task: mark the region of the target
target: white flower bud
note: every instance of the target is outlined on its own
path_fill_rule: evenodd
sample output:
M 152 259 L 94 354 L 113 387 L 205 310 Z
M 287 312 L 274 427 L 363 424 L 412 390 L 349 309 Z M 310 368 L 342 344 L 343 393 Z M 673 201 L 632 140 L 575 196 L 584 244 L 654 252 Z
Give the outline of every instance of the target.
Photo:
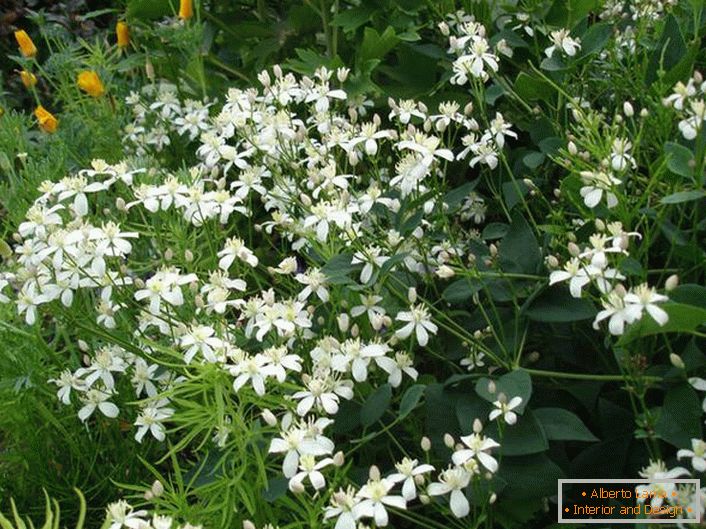
M 334 466 L 339 467 L 343 466 L 345 462 L 345 457 L 343 452 L 342 451 L 338 451 L 333 457 L 333 462 Z
M 154 68 L 150 60 L 148 59 L 147 58 L 145 65 L 145 72 L 148 79 L 152 81 L 155 79 L 155 73 Z
M 357 338 L 360 332 L 359 326 L 356 322 L 351 328 L 351 335 L 353 338 Z
M 81 339 L 79 339 L 78 342 L 78 346 L 80 351 L 85 352 L 87 352 L 89 349 L 88 343 Z
M 150 501 L 152 500 L 154 496 L 152 492 L 150 490 L 146 490 L 143 496 L 145 500 Z
M 684 369 L 685 365 L 683 361 L 680 356 L 674 353 L 670 353 L 669 358 L 673 366 L 679 369 Z
M 497 498 L 497 494 L 494 492 L 493 492 L 490 497 L 489 500 L 489 504 L 493 504 L 496 502 Z
M 581 252 L 579 247 L 574 242 L 570 242 L 567 247 L 570 254 L 574 257 L 578 256 Z
M 601 232 L 605 231 L 606 227 L 604 222 L 600 219 L 596 219 L 594 223 L 596 228 L 599 232 Z
M 275 64 L 273 67 L 273 72 L 275 76 L 279 79 L 283 77 L 283 71 L 280 65 L 279 64 Z
M 450 29 L 448 25 L 445 21 L 443 21 L 438 24 L 438 27 L 440 31 L 443 36 L 448 37 L 450 34 Z
M 444 443 L 448 448 L 453 449 L 455 445 L 455 441 L 452 435 L 448 433 L 445 433 L 443 439 Z
M 556 256 L 552 255 L 548 255 L 546 261 L 549 268 L 556 268 L 559 266 L 559 262 Z
M 431 500 L 430 496 L 429 496 L 426 494 L 420 494 L 419 497 L 420 502 L 424 505 L 426 505 L 430 504 Z
M 350 319 L 347 313 L 341 313 L 337 318 L 338 327 L 341 332 L 344 333 L 348 331 L 350 323 Z
M 421 439 L 420 444 L 421 448 L 424 452 L 428 452 L 431 448 L 431 441 L 427 436 L 423 436 Z
M 187 263 L 189 263 L 193 262 L 194 258 L 194 255 L 192 251 L 188 249 L 184 251 L 184 258 Z
M 425 479 L 423 475 L 421 474 L 417 474 L 414 478 L 416 485 L 420 486 L 424 483 Z
M 482 422 L 477 418 L 473 420 L 473 432 L 477 434 L 481 432 L 483 428 Z
M 323 316 L 318 316 L 317 319 L 317 324 L 320 325 L 324 325 L 326 320 L 325 319 Z
M 244 520 L 242 524 L 242 528 L 245 529 L 256 529 L 256 527 L 254 523 L 252 521 L 248 520 Z
M 117 197 L 115 202 L 116 208 L 119 211 L 125 212 L 127 209 L 125 200 L 121 197 Z
M 350 73 L 350 69 L 345 67 L 339 67 L 336 72 L 339 82 L 344 83 L 347 79 Z
M 381 478 L 380 470 L 379 469 L 376 465 L 372 465 L 369 470 L 369 479 L 375 481 L 379 481 Z
M 490 380 L 488 383 L 487 388 L 487 390 L 491 395 L 496 393 L 497 390 L 496 385 L 494 381 Z
M 679 276 L 675 274 L 671 274 L 667 279 L 665 283 L 665 290 L 669 292 L 670 291 L 674 290 L 679 284 Z
M 577 155 L 578 151 L 576 144 L 572 141 L 570 141 L 567 146 L 568 150 L 569 153 L 574 156 Z
M 305 492 L 305 486 L 300 482 L 296 482 L 290 481 L 289 486 L 290 490 L 296 495 L 296 494 L 300 494 Z
M 647 108 L 642 108 L 640 112 L 640 117 L 645 118 L 649 116 L 649 112 Z
M 151 491 L 154 497 L 160 497 L 164 492 L 164 487 L 160 480 L 155 480 L 152 485 L 151 487 Z
M 626 101 L 623 105 L 623 113 L 624 113 L 626 117 L 632 117 L 634 114 L 634 109 L 632 105 L 629 101 Z
M 417 300 L 417 292 L 415 287 L 409 287 L 407 296 L 410 303 L 415 303 Z
M 174 253 L 172 249 L 171 248 L 167 248 L 167 249 L 164 253 L 164 258 L 166 261 L 170 261 L 173 259 L 174 255 Z
M 446 265 L 442 265 L 437 269 L 436 274 L 439 278 L 443 279 L 447 279 L 453 277 L 455 274 L 454 270 L 450 267 Z
M 268 409 L 264 409 L 261 414 L 263 419 L 268 426 L 273 427 L 277 425 L 277 419 L 273 412 L 272 411 Z

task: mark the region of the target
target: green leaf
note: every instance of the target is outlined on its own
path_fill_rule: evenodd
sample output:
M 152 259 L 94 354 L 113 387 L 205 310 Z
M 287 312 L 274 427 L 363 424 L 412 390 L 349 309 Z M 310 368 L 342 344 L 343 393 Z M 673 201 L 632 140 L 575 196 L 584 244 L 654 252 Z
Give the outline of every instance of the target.
M 367 399 L 361 407 L 360 414 L 361 423 L 366 427 L 371 425 L 381 418 L 387 409 L 390 403 L 392 392 L 391 385 L 386 383 L 377 388 Z
M 678 286 L 668 294 L 671 300 L 679 303 L 701 307 L 706 309 L 706 287 L 701 285 L 693 284 L 686 284 Z
M 503 238 L 507 233 L 510 226 L 504 223 L 493 222 L 486 225 L 483 230 L 482 235 L 482 240 L 493 240 Z
M 553 56 L 543 59 L 540 64 L 540 68 L 549 71 L 561 71 L 566 69 L 567 65 L 564 60 L 560 55 L 560 51 L 556 51 L 551 55 Z
M 599 6 L 599 0 L 555 0 L 546 15 L 546 22 L 553 25 L 570 28 L 574 26 L 582 19 Z
M 706 325 L 706 309 L 691 305 L 672 302 L 667 302 L 659 305 L 669 315 L 669 320 L 664 326 L 660 326 L 649 314 L 645 313 L 639 321 L 629 326 L 626 332 L 619 341 L 619 345 L 624 345 L 642 337 L 664 333 L 692 332 L 702 325 Z
M 659 42 L 652 53 L 647 70 L 647 82 L 650 83 L 658 78 L 660 68 L 665 73 L 678 65 L 682 58 L 688 54 L 688 50 L 682 33 L 678 21 L 674 15 L 671 13 L 666 16 L 661 37 Z
M 533 232 L 527 222 L 519 211 L 512 212 L 512 222 L 509 228 L 508 232 L 502 240 L 499 253 L 499 261 L 504 270 L 508 272 L 523 273 L 532 274 L 536 272 L 541 263 L 541 254 L 537 240 Z
M 345 284 L 353 281 L 347 276 L 355 269 L 355 265 L 351 265 L 352 258 L 352 254 L 339 254 L 330 259 L 321 269 L 322 273 L 326 276 L 329 283 L 332 284 Z
M 490 105 L 494 105 L 497 99 L 502 96 L 505 92 L 502 86 L 497 84 L 493 84 L 486 89 L 484 98 L 486 102 Z
M 332 20 L 333 25 L 341 27 L 346 33 L 355 31 L 358 28 L 369 22 L 376 10 L 375 6 L 365 5 L 361 5 L 344 10 L 338 13 Z
M 507 482 L 507 486 L 503 492 L 505 497 L 512 498 L 513 503 L 519 499 L 548 497 L 557 492 L 557 479 L 563 478 L 563 471 L 545 454 L 537 454 L 528 456 L 503 458 L 497 475 Z
M 532 151 L 524 156 L 522 159 L 524 165 L 531 169 L 535 169 L 541 165 L 544 161 L 545 157 L 544 153 L 540 152 Z
M 483 284 L 481 281 L 468 278 L 462 278 L 453 282 L 443 290 L 441 297 L 449 303 L 456 305 L 466 303 L 472 296 L 483 288 Z
M 594 318 L 597 312 L 593 303 L 586 299 L 575 298 L 570 295 L 567 289 L 560 287 L 553 287 L 546 290 L 531 302 L 523 313 L 530 319 L 536 321 L 550 323 L 562 323 L 578 321 Z
M 406 390 L 401 399 L 398 418 L 401 419 L 407 416 L 418 404 L 427 387 L 422 384 L 414 384 Z
M 581 37 L 581 49 L 578 57 L 581 59 L 603 49 L 603 48 L 610 38 L 612 34 L 614 25 L 606 23 L 599 23 L 591 26 Z
M 178 9 L 178 4 L 177 0 L 128 0 L 127 4 L 126 13 L 128 19 L 135 18 L 146 20 L 150 20 L 176 14 Z
M 530 375 L 524 369 L 517 369 L 494 380 L 496 391 L 491 394 L 488 390 L 488 385 L 491 379 L 484 377 L 478 380 L 475 387 L 476 393 L 485 400 L 492 403 L 498 400 L 498 395 L 503 392 L 506 396 L 508 401 L 513 397 L 518 396 L 522 398 L 522 402 L 514 411 L 521 414 L 529 402 L 532 392 L 532 383 Z
M 669 170 L 678 175 L 690 178 L 693 177 L 694 173 L 693 165 L 694 161 L 693 153 L 685 147 L 677 143 L 671 142 L 666 142 L 664 146 L 665 153 L 668 157 L 667 162 L 667 166 Z
M 541 79 L 532 76 L 522 71 L 516 79 L 514 85 L 514 90 L 522 99 L 527 101 L 542 100 L 549 102 L 553 99 L 555 92 L 554 88 L 548 83 Z
M 363 62 L 374 59 L 381 59 L 391 50 L 397 45 L 400 40 L 396 35 L 394 28 L 388 26 L 382 34 L 378 33 L 374 28 L 369 27 L 365 27 L 363 39 L 358 52 L 358 59 Z
M 581 420 L 580 418 L 571 412 L 562 408 L 541 408 L 534 411 L 536 417 L 542 425 L 545 433 L 548 439 L 554 441 L 584 441 L 589 442 L 598 441 L 598 438 L 594 436 Z
M 499 452 L 504 456 L 518 456 L 522 455 L 535 454 L 546 451 L 549 447 L 547 437 L 542 426 L 535 416 L 532 411 L 528 409 L 523 416 L 519 418 L 516 424 L 512 426 L 505 425 L 501 446 Z M 487 426 L 487 434 L 491 437 L 497 439 L 498 432 L 497 427 L 497 421 Z
M 655 425 L 655 431 L 661 439 L 679 448 L 686 448 L 691 446 L 690 440 L 693 438 L 702 439 L 701 416 L 702 411 L 699 399 L 694 389 L 687 382 L 670 389 L 667 393 L 658 419 Z
M 706 197 L 706 192 L 699 190 L 693 190 L 687 191 L 677 192 L 662 198 L 660 201 L 661 204 L 676 204 L 701 199 Z

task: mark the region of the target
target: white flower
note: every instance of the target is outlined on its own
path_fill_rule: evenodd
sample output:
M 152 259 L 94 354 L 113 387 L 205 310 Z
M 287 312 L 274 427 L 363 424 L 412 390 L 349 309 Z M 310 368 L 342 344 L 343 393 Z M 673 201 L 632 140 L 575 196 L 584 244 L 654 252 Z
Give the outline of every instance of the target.
M 356 529 L 356 523 L 357 517 L 355 513 L 355 508 L 358 504 L 360 500 L 355 497 L 355 490 L 349 486 L 347 490 L 340 489 L 331 496 L 330 501 L 331 505 L 325 508 L 324 519 L 337 518 L 334 529 Z
M 661 327 L 667 323 L 669 318 L 666 312 L 655 304 L 668 301 L 668 297 L 657 293 L 655 290 L 645 283 L 636 287 L 626 294 L 623 300 L 626 305 L 626 309 L 629 311 L 635 310 L 634 319 L 640 319 L 644 309 Z
M 326 483 L 323 475 L 320 470 L 333 463 L 333 458 L 325 458 L 317 462 L 314 456 L 310 454 L 305 454 L 300 457 L 299 464 L 300 471 L 293 476 L 289 481 L 289 486 L 290 490 L 295 491 L 303 485 L 303 481 L 307 478 L 313 487 L 317 490 L 322 489 Z
M 166 407 L 170 402 L 166 399 L 161 399 L 145 407 L 144 407 L 136 419 L 134 424 L 139 427 L 135 435 L 135 440 L 141 443 L 148 430 L 158 442 L 165 440 L 165 428 L 162 422 L 170 417 L 174 414 L 174 409 Z
M 506 403 L 504 399 L 495 401 L 493 404 L 496 409 L 492 410 L 489 415 L 489 420 L 494 420 L 502 415 L 505 422 L 509 425 L 514 425 L 517 420 L 517 415 L 513 410 L 522 404 L 523 400 L 521 396 L 516 396 Z
M 624 333 L 625 325 L 632 323 L 642 315 L 640 311 L 635 309 L 629 310 L 625 303 L 624 298 L 619 292 L 611 291 L 601 301 L 604 308 L 596 316 L 593 323 L 593 328 L 597 330 L 601 321 L 609 318 L 608 327 L 611 334 L 616 335 L 621 335 Z
M 612 147 L 612 151 L 610 156 L 611 166 L 614 171 L 623 171 L 629 166 L 635 167 L 636 165 L 635 159 L 628 153 L 632 147 L 632 144 L 626 139 L 616 138 L 613 142 Z
M 706 442 L 699 439 L 691 439 L 692 450 L 684 449 L 680 449 L 677 453 L 677 458 L 681 459 L 685 457 L 691 458 L 691 464 L 695 471 L 700 472 L 706 471 Z
M 469 485 L 471 477 L 471 473 L 462 467 L 452 467 L 443 471 L 438 478 L 440 482 L 431 483 L 427 489 L 429 495 L 434 496 L 444 495 L 450 493 L 450 498 L 449 503 L 451 510 L 455 517 L 460 518 L 467 516 L 470 511 L 470 505 L 463 489 Z
M 355 253 L 351 261 L 352 265 L 364 263 L 364 264 L 360 277 L 360 282 L 365 285 L 371 278 L 375 267 L 380 267 L 390 258 L 386 256 L 381 256 L 381 249 L 376 246 L 366 247 L 365 251 L 359 251 Z
M 452 454 L 452 459 L 455 465 L 462 466 L 475 457 L 480 464 L 493 473 L 498 470 L 498 464 L 497 460 L 487 453 L 494 448 L 501 447 L 498 443 L 492 439 L 479 434 L 475 433 L 467 436 L 461 437 L 461 441 L 469 448 L 457 450 Z
M 321 272 L 319 268 L 311 268 L 304 273 L 298 274 L 295 277 L 296 281 L 307 286 L 298 294 L 299 301 L 305 301 L 314 292 L 321 301 L 327 302 L 329 298 L 329 293 L 326 287 L 326 283 L 327 279 L 326 275 Z
M 585 205 L 590 208 L 596 207 L 600 202 L 605 192 L 607 208 L 614 208 L 618 203 L 618 199 L 613 190 L 615 186 L 622 184 L 622 181 L 602 171 L 592 172 L 594 171 L 582 171 L 580 174 L 585 186 L 581 187 L 580 193 L 584 200 Z
M 306 415 L 315 405 L 318 409 L 322 409 L 328 414 L 333 415 L 337 413 L 339 406 L 339 396 L 349 400 L 353 397 L 352 384 L 350 381 L 339 381 L 329 377 L 324 378 L 314 377 L 306 377 L 304 381 L 306 387 L 306 391 L 299 391 L 293 394 L 292 398 L 299 401 L 296 412 L 301 416 Z
M 235 366 L 231 368 L 231 374 L 236 377 L 233 383 L 233 389 L 237 392 L 241 389 L 243 385 L 249 381 L 254 389 L 257 395 L 262 396 L 265 394 L 265 380 L 267 376 L 267 371 L 266 366 L 270 363 L 270 359 L 266 356 L 262 354 L 257 354 L 253 356 L 248 356 L 242 360 Z
M 576 39 L 569 37 L 569 29 L 562 29 L 551 32 L 550 37 L 553 44 L 544 50 L 547 57 L 552 57 L 555 50 L 560 50 L 572 58 L 581 48 L 580 39 L 576 38 Z
M 60 375 L 59 379 L 50 379 L 47 381 L 54 383 L 58 387 L 57 396 L 63 404 L 70 404 L 70 400 L 71 390 L 74 389 L 80 392 L 86 391 L 86 387 L 84 382 L 79 375 L 72 373 L 70 370 L 66 369 Z
M 395 333 L 398 338 L 405 339 L 415 332 L 419 345 L 423 347 L 427 345 L 429 338 L 429 333 L 436 334 L 439 328 L 431 321 L 428 310 L 424 305 L 419 304 L 411 307 L 410 311 L 400 312 L 395 316 L 397 321 L 409 322 Z
M 639 503 L 644 503 L 647 498 L 651 498 L 650 504 L 653 509 L 660 507 L 665 500 L 672 501 L 672 493 L 676 491 L 676 483 L 669 483 L 661 482 L 636 486 L 636 498 Z M 643 478 L 659 480 L 666 479 L 673 479 L 685 475 L 689 475 L 689 471 L 681 467 L 676 467 L 669 471 L 663 461 L 657 461 L 650 461 L 650 465 L 642 469 L 638 474 Z
M 393 387 L 397 387 L 401 384 L 403 373 L 408 375 L 411 379 L 416 381 L 418 376 L 418 372 L 415 368 L 412 360 L 408 353 L 401 352 L 397 352 L 394 359 L 387 356 L 379 356 L 374 359 L 376 364 L 383 370 L 388 373 L 388 378 L 387 382 Z
M 143 529 L 148 522 L 142 519 L 147 516 L 147 511 L 143 510 L 136 511 L 124 500 L 109 504 L 107 508 L 107 518 L 110 523 L 109 529 L 120 529 L 124 527 L 131 529 Z
M 431 471 L 435 470 L 433 466 L 428 464 L 418 464 L 418 460 L 405 457 L 401 462 L 394 464 L 397 471 L 386 478 L 393 483 L 398 483 L 403 482 L 402 491 L 402 497 L 407 501 L 411 501 L 417 497 L 415 478 Z
M 331 454 L 334 448 L 334 444 L 331 440 L 316 432 L 312 436 L 309 428 L 293 427 L 280 432 L 280 436 L 272 439 L 268 452 L 271 453 L 285 453 L 282 469 L 285 477 L 292 478 L 296 473 L 299 463 L 300 456 L 306 454 L 319 457 L 324 455 Z
M 225 248 L 216 254 L 221 258 L 219 261 L 219 267 L 226 272 L 232 265 L 236 258 L 247 263 L 252 267 L 257 267 L 259 260 L 250 249 L 247 248 L 242 240 L 238 238 L 231 238 L 226 241 Z
M 220 349 L 223 345 L 223 341 L 214 335 L 215 331 L 212 327 L 203 325 L 199 326 L 192 326 L 190 330 L 180 338 L 180 346 L 185 349 L 184 362 L 189 364 L 197 353 L 201 353 L 208 362 L 215 363 L 217 359 L 214 353 L 214 349 Z
M 95 389 L 89 389 L 81 398 L 84 404 L 84 406 L 79 410 L 78 415 L 79 419 L 84 422 L 92 415 L 96 408 L 106 417 L 113 418 L 117 417 L 119 410 L 116 405 L 107 401 L 111 396 L 109 393 Z
M 387 506 L 405 510 L 406 508 L 406 501 L 402 496 L 390 495 L 389 492 L 394 486 L 394 482 L 388 479 L 383 478 L 376 480 L 369 480 L 367 484 L 362 487 L 356 496 L 362 499 L 358 505 L 353 509 L 358 517 L 373 518 L 377 527 L 386 527 L 389 521 L 389 516 L 386 509 Z

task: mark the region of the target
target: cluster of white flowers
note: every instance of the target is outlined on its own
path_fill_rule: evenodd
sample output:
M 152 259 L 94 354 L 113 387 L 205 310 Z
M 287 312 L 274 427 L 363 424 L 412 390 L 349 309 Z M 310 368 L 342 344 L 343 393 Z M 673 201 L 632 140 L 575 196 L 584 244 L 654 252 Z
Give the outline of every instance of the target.
M 172 517 L 151 513 L 145 509 L 135 509 L 131 504 L 124 500 L 119 501 L 109 504 L 106 509 L 106 525 L 107 529 L 120 529 L 124 528 L 133 529 L 202 529 L 202 526 L 196 526 L 189 523 L 177 524 Z M 162 485 L 157 481 L 151 488 L 163 491 Z
M 584 288 L 589 285 L 595 285 L 603 308 L 596 316 L 594 323 L 596 330 L 601 321 L 608 319 L 608 327 L 611 334 L 622 335 L 625 331 L 625 326 L 640 320 L 646 311 L 659 325 L 664 325 L 668 320 L 668 314 L 658 305 L 668 299 L 665 295 L 657 293 L 653 287 L 643 284 L 627 289 L 622 282 L 625 278 L 611 261 L 619 257 L 627 256 L 630 238 L 641 236 L 636 232 L 626 232 L 619 221 L 605 223 L 598 218 L 595 225 L 600 229 L 590 237 L 587 245 L 582 248 L 573 242 L 569 243 L 569 251 L 571 258 L 564 264 L 563 269 L 551 271 L 549 281 L 550 285 L 568 281 L 571 295 L 576 298 L 581 298 L 584 294 Z
M 706 118 L 706 102 L 703 97 L 706 93 L 706 82 L 700 72 L 695 72 L 686 84 L 679 82 L 673 87 L 673 93 L 664 99 L 663 104 L 676 110 L 681 119 L 678 125 L 679 130 L 685 140 L 694 140 L 702 129 Z
M 499 58 L 494 52 L 486 36 L 486 28 L 472 17 L 462 12 L 458 12 L 448 17 L 447 21 L 441 23 L 439 27 L 443 34 L 449 37 L 449 52 L 457 56 L 452 65 L 453 75 L 450 80 L 451 84 L 464 85 L 468 83 L 470 79 L 479 79 L 483 82 L 487 81 L 492 73 L 497 72 L 499 68 Z M 497 46 L 498 50 L 509 50 L 507 42 L 503 41 Z M 511 50 L 507 54 L 511 54 Z
M 701 519 L 704 514 L 706 506 L 706 486 L 697 490 L 692 484 L 678 484 L 662 481 L 678 478 L 689 478 L 693 475 L 688 469 L 681 467 L 668 468 L 663 460 L 652 461 L 638 473 L 644 479 L 656 480 L 654 482 L 636 486 L 635 493 L 638 503 L 644 503 L 649 499 L 650 507 L 657 512 L 666 504 L 681 507 L 688 511 L 685 517 Z M 704 448 L 706 444 L 702 440 L 692 439 L 693 450 L 682 449 L 678 451 L 678 458 L 691 457 L 695 473 L 701 473 L 706 466 L 703 459 Z

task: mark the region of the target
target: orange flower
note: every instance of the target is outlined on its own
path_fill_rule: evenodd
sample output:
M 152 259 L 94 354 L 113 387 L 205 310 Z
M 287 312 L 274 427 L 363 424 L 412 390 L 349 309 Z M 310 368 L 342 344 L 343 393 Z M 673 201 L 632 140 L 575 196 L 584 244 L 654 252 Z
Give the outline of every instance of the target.
M 122 21 L 118 21 L 116 27 L 117 43 L 118 47 L 123 48 L 128 47 L 130 40 L 129 29 L 126 23 Z
M 54 115 L 47 111 L 44 107 L 40 105 L 36 109 L 34 113 L 38 121 L 40 129 L 45 132 L 49 133 L 53 133 L 57 130 L 58 126 L 58 121 Z
M 193 0 L 180 0 L 180 7 L 178 17 L 185 20 L 192 18 L 193 14 Z
M 26 88 L 30 88 L 36 85 L 37 81 L 37 77 L 32 73 L 26 70 L 20 71 L 20 75 L 22 82 Z
M 14 32 L 15 38 L 19 46 L 21 54 L 25 57 L 28 58 L 34 57 L 37 53 L 37 49 L 32 40 L 27 33 L 23 30 L 19 30 Z
M 94 71 L 85 70 L 80 72 L 77 78 L 77 83 L 78 87 L 92 97 L 99 97 L 104 94 L 105 90 L 103 83 L 97 73 Z

